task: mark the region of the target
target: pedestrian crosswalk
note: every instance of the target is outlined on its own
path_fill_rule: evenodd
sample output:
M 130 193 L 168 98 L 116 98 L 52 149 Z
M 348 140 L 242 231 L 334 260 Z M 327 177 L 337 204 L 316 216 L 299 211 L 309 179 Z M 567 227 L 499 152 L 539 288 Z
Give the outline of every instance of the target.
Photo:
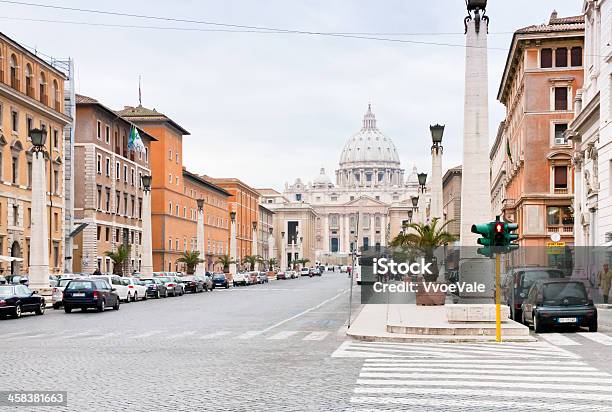
M 600 344 L 608 346 L 612 346 L 612 337 L 603 333 L 595 332 L 578 332 L 572 335 L 557 333 L 543 333 L 538 335 L 538 337 L 554 345 L 561 346 L 580 346 L 583 344 L 575 338 L 569 337 L 575 335 Z
M 546 341 L 524 344 L 449 344 L 374 342 L 349 342 L 342 343 L 332 356 L 338 358 L 362 358 L 363 363 L 350 399 L 349 410 L 354 412 L 401 410 L 417 410 L 440 411 L 456 410 L 459 406 L 465 410 L 477 410 L 503 408 L 510 410 L 541 411 L 609 411 L 612 403 L 612 375 L 588 364 L 579 356 Z

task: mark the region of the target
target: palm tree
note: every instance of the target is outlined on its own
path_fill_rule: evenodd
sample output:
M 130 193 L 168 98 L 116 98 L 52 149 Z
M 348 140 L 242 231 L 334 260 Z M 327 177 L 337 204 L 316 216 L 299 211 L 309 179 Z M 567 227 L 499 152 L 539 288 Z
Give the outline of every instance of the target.
M 251 269 L 249 270 L 254 270 L 255 264 L 261 262 L 262 260 L 261 256 L 257 255 L 248 255 L 243 258 L 242 263 L 247 265 Z
M 216 260 L 215 264 L 219 264 L 223 266 L 223 271 L 227 273 L 229 270 L 229 266 L 235 262 L 234 258 L 233 260 L 229 255 L 222 255 Z
M 306 258 L 301 258 L 294 261 L 292 262 L 295 264 L 302 265 L 302 267 L 306 266 L 310 261 L 310 259 Z
M 439 226 L 440 218 L 433 218 L 431 223 L 408 223 L 403 226 L 405 230 L 396 236 L 389 244 L 394 247 L 400 247 L 406 249 L 419 251 L 425 255 L 426 262 L 433 262 L 434 254 L 435 249 L 456 240 L 458 237 L 450 233 L 446 229 L 447 225 L 453 221 L 451 220 L 447 221 Z M 430 275 L 423 275 L 427 281 L 436 281 L 438 274 L 436 265 L 434 273 Z
M 268 270 L 272 270 L 274 267 L 278 265 L 278 262 L 276 258 L 272 257 L 273 258 L 270 258 L 266 261 L 265 262 L 268 268 Z
M 115 252 L 111 251 L 106 251 L 105 255 L 111 259 L 113 263 L 113 273 L 120 276 L 123 276 L 130 256 L 130 245 L 121 244 Z
M 204 260 L 200 258 L 200 251 L 185 251 L 183 255 L 177 259 L 177 262 L 184 263 L 186 266 L 186 270 L 187 274 L 191 275 L 195 273 L 196 267 L 199 264 L 204 262 Z

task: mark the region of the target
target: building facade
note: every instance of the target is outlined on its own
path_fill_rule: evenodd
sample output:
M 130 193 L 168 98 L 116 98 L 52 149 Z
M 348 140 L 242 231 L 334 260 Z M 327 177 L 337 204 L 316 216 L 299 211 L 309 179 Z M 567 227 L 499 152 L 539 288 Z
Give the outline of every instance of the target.
M 76 95 L 76 108 L 74 156 L 74 168 L 80 172 L 74 183 L 74 223 L 80 228 L 73 241 L 73 271 L 78 272 L 91 273 L 96 269 L 105 272 L 113 272 L 113 261 L 104 253 L 116 250 L 121 244 L 130 247 L 130 256 L 124 270 L 128 273 L 140 270 L 142 230 L 143 175 L 151 175 L 149 164 L 150 143 L 156 140 L 141 129 L 139 133 L 145 147 L 145 152 L 136 152 L 128 149 L 128 140 L 133 124 L 91 97 Z
M 63 130 L 72 120 L 64 114 L 64 83 L 66 78 L 63 73 L 10 38 L 0 33 L 0 241 L 0 254 L 24 260 L 0 263 L 0 274 L 11 274 L 28 273 L 30 255 L 29 251 L 30 237 L 37 234 L 30 233 L 31 217 L 32 147 L 29 130 L 43 127 L 47 133 L 45 153 L 47 185 L 47 204 L 49 231 L 49 269 L 51 273 L 62 273 L 64 258 L 63 247 L 64 238 L 63 227 L 64 211 L 63 188 Z
M 458 237 L 460 236 L 461 220 L 461 186 L 462 176 L 461 172 L 462 168 L 461 166 L 457 166 L 448 170 L 447 170 L 443 177 L 443 209 L 444 221 L 451 221 L 446 228 L 448 232 Z
M 260 203 L 259 206 L 258 237 L 257 236 L 258 244 L 258 253 L 265 261 L 275 256 L 273 237 L 274 235 L 274 212 L 270 209 Z
M 558 234 L 567 245 L 573 244 L 573 215 L 572 144 L 564 134 L 573 116 L 573 102 L 576 92 L 582 87 L 583 69 L 584 20 L 582 16 L 559 18 L 555 11 L 547 24 L 531 26 L 518 30 L 514 34 L 497 98 L 506 108 L 506 117 L 498 133 L 498 138 L 490 157 L 495 160 L 496 174 L 493 179 L 497 179 L 494 191 L 505 187 L 505 193 L 496 195 L 494 209 L 502 205 L 502 212 L 507 219 L 519 223 L 518 242 L 523 252 L 530 246 L 540 246 L 542 252 L 552 234 Z M 506 182 L 500 185 L 500 179 Z
M 151 194 L 151 211 L 152 233 L 153 267 L 155 271 L 179 271 L 182 265 L 177 261 L 190 246 L 189 241 L 196 234 L 194 222 L 185 211 L 193 207 L 195 200 L 185 193 L 185 185 L 183 181 L 182 149 L 183 137 L 190 133 L 170 118 L 154 109 L 149 109 L 140 105 L 136 107 L 127 106 L 122 110 L 117 111 L 117 114 L 132 122 L 157 140 L 151 142 L 151 151 L 149 158 L 152 177 Z
M 189 237 L 189 250 L 197 250 L 197 199 L 203 199 L 204 223 L 204 240 L 205 256 L 201 256 L 207 271 L 221 271 L 223 268 L 221 264 L 217 263 L 220 257 L 229 253 L 229 216 L 228 212 L 230 193 L 200 176 L 183 169 L 184 183 L 184 193 L 191 199 L 182 212 L 187 215 L 194 226 L 184 235 Z
M 575 199 L 574 208 L 576 217 L 574 221 L 575 241 L 576 246 L 612 246 L 612 22 L 612 0 L 589 0 L 584 2 L 583 11 L 585 15 L 585 68 L 583 88 L 577 93 L 575 107 L 575 118 L 572 122 L 568 134 L 576 146 L 573 156 L 574 164 Z

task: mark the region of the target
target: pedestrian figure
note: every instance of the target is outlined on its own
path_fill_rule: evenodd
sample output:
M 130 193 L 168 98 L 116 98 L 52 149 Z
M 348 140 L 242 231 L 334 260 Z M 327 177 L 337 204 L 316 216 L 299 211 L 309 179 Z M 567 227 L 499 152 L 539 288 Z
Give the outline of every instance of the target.
M 605 263 L 602 270 L 597 274 L 598 287 L 601 288 L 603 296 L 604 303 L 607 304 L 608 302 L 610 289 L 612 284 L 612 271 L 609 270 L 609 264 Z

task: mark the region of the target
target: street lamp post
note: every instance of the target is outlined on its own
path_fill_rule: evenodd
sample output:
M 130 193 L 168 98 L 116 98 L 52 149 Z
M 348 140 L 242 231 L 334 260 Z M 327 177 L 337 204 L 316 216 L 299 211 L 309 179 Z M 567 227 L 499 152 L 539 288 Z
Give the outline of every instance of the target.
M 252 225 L 252 244 L 251 251 L 253 256 L 258 256 L 258 245 L 257 226 L 257 222 L 253 220 Z M 258 262 L 254 262 L 253 268 L 254 272 L 259 270 L 259 264 Z
M 199 257 L 204 261 L 196 266 L 196 275 L 205 275 L 206 271 L 205 237 L 204 216 L 204 212 L 203 208 L 204 204 L 204 199 L 201 198 L 196 200 L 197 204 L 198 214 L 197 222 L 196 241 L 196 246 L 197 250 L 200 254 Z
M 140 272 L 144 277 L 152 276 L 153 272 L 152 247 L 152 234 L 151 211 L 151 181 L 152 179 L 150 175 L 143 175 L 141 178 L 143 189 L 142 222 L 142 258 Z
M 274 252 L 274 246 L 273 228 L 269 228 L 268 239 L 268 261 L 277 255 Z M 271 271 L 274 269 L 270 264 L 267 270 Z
M 31 288 L 39 291 L 50 288 L 49 279 L 49 248 L 48 243 L 49 235 L 47 215 L 45 159 L 44 155 L 47 132 L 45 128 L 33 129 L 30 132 L 33 147 L 31 206 L 31 221 L 29 283 Z
M 420 195 L 418 198 L 418 219 L 420 223 L 426 223 L 426 201 L 425 197 L 427 177 L 427 173 L 419 173 L 417 174 L 419 185 L 419 189 Z
M 231 210 L 230 215 L 231 224 L 230 237 L 230 258 L 231 262 L 229 268 L 230 273 L 232 280 L 237 272 L 237 263 L 236 265 L 237 257 L 237 250 L 236 227 L 236 212 Z
M 437 124 L 430 127 L 432 142 L 431 152 L 432 158 L 431 194 L 431 207 L 430 214 L 432 218 L 442 218 L 443 201 L 442 172 L 442 155 L 443 151 L 442 140 L 445 126 Z

